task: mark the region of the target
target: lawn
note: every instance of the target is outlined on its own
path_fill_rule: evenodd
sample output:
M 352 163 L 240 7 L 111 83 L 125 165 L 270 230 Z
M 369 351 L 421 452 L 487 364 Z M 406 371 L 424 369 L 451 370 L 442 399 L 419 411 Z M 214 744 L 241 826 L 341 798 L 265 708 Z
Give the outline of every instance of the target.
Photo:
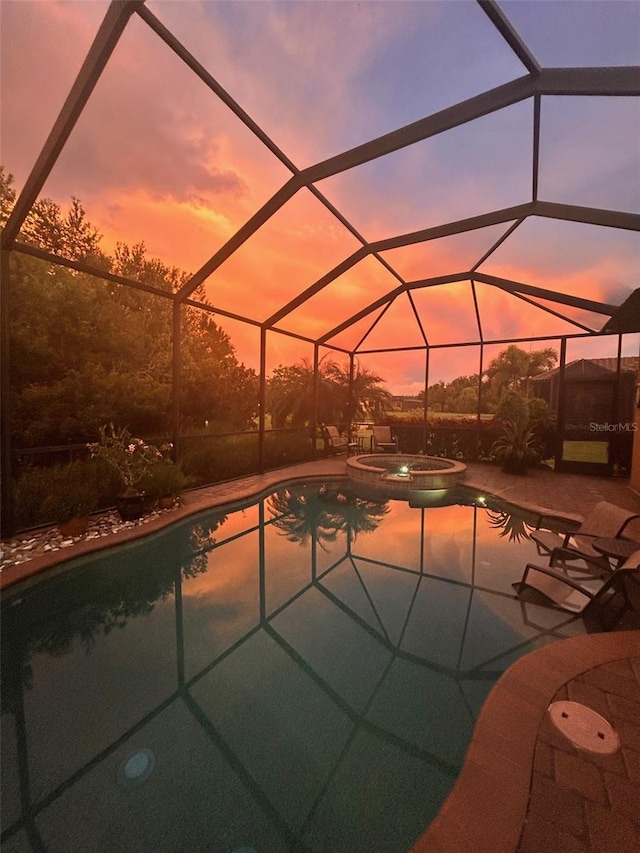
M 428 420 L 462 420 L 477 421 L 477 413 L 465 413 L 441 412 L 428 410 Z M 398 420 L 412 420 L 418 417 L 422 417 L 423 411 L 422 409 L 417 408 L 410 411 L 404 411 L 394 410 L 388 413 Z M 493 420 L 494 414 L 483 414 L 480 416 L 482 420 Z

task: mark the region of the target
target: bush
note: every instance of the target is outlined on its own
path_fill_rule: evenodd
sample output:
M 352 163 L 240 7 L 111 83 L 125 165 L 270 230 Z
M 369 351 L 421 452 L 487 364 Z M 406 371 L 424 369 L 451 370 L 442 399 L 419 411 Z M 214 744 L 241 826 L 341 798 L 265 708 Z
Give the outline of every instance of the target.
M 205 435 L 183 437 L 181 444 L 181 461 L 184 474 L 191 479 L 192 485 L 201 486 L 231 479 L 258 472 L 258 433 L 243 433 L 230 435 Z
M 499 435 L 492 447 L 492 453 L 497 460 L 502 461 L 502 467 L 505 472 L 517 474 L 524 474 L 529 466 L 539 461 L 539 446 L 537 438 L 527 418 L 516 420 L 505 420 Z
M 57 523 L 64 523 L 76 518 L 81 518 L 87 516 L 97 508 L 97 497 L 95 485 L 87 481 L 78 481 L 71 478 L 65 478 L 60 480 L 58 488 L 47 496 L 44 502 L 42 510 L 45 517 L 49 517 Z
M 15 527 L 19 530 L 55 521 L 43 512 L 47 499 L 52 492 L 54 481 L 59 479 L 61 466 L 56 466 L 52 469 L 33 467 L 28 467 L 14 484 L 13 494 L 14 500 L 14 519 Z
M 530 421 L 537 426 L 543 429 L 554 425 L 556 421 L 556 416 L 554 411 L 544 399 L 534 397 L 528 400 L 528 410 Z
M 264 462 L 266 470 L 310 460 L 313 453 L 312 440 L 307 429 L 299 430 L 272 431 L 265 434 L 265 449 Z M 326 453 L 331 454 L 330 449 Z
M 259 469 L 259 437 L 257 432 L 220 435 L 201 435 L 184 437 L 181 442 L 181 461 L 184 472 L 191 480 L 192 485 L 207 485 L 256 473 Z M 267 431 L 264 438 L 264 464 L 266 470 L 310 460 L 312 456 L 312 441 L 308 429 L 284 429 Z
M 529 408 L 526 399 L 520 394 L 512 390 L 507 392 L 499 404 L 495 417 L 502 422 L 510 421 L 515 423 L 529 419 Z
M 63 522 L 77 516 L 89 513 L 112 505 L 118 484 L 108 468 L 93 461 L 79 460 L 66 465 L 57 464 L 47 467 L 28 466 L 14 484 L 14 526 L 19 530 L 42 525 Z
M 165 497 L 176 497 L 193 483 L 193 479 L 185 475 L 181 463 L 175 463 L 169 459 L 165 459 L 152 467 L 142 482 L 142 488 L 146 494 L 153 502 Z
M 457 418 L 425 420 L 417 417 L 410 420 L 400 421 L 389 420 L 393 425 L 393 431 L 397 436 L 400 449 L 405 453 L 417 453 L 424 452 L 428 455 L 472 461 L 491 458 L 490 449 L 496 437 L 496 426 L 492 420 L 482 420 Z

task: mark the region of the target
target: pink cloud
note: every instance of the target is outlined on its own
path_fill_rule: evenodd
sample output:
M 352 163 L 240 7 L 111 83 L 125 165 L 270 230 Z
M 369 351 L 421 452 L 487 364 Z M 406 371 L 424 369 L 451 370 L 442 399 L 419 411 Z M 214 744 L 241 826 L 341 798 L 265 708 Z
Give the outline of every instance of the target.
M 5 167 L 14 174 L 18 189 L 24 183 L 53 125 L 83 61 L 108 5 L 107 0 L 88 3 L 50 1 L 48 2 L 7 2 L 0 4 L 0 16 L 2 24 L 2 156 Z

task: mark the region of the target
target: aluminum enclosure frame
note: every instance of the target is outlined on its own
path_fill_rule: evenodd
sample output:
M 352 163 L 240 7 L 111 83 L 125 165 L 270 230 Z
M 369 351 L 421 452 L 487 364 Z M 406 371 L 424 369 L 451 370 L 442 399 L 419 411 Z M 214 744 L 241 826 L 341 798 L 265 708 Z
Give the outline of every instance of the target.
M 501 343 L 483 335 L 476 294 L 478 287 L 500 289 L 576 327 L 576 335 L 549 335 L 549 339 L 562 339 L 564 352 L 567 338 L 597 335 L 601 332 L 569 317 L 562 307 L 581 309 L 601 315 L 604 324 L 620 307 L 483 273 L 478 267 L 532 216 L 640 232 L 640 214 L 550 202 L 538 197 L 540 157 L 540 113 L 543 96 L 640 97 L 640 67 L 577 68 L 543 68 L 494 0 L 477 0 L 479 6 L 528 73 L 520 77 L 301 170 L 146 6 L 144 0 L 112 0 L 67 98 L 17 201 L 1 236 L 2 289 L 0 294 L 2 363 L 1 373 L 2 463 L 2 533 L 12 530 L 10 407 L 10 345 L 7 307 L 10 285 L 10 254 L 16 251 L 170 300 L 173 312 L 172 369 L 173 394 L 172 415 L 173 441 L 179 453 L 180 314 L 184 305 L 250 324 L 260 329 L 260 396 L 259 441 L 261 470 L 264 465 L 264 450 L 267 336 L 282 333 L 313 345 L 316 380 L 320 347 L 344 353 L 349 359 L 352 377 L 356 354 L 377 351 L 364 349 L 364 338 L 351 350 L 332 345 L 332 338 L 367 317 L 371 317 L 371 330 L 396 299 L 406 293 L 415 312 L 411 295 L 414 290 L 460 281 L 470 281 L 478 327 L 477 340 L 450 344 L 446 346 L 480 346 L 480 375 L 485 343 Z M 130 278 L 110 274 L 87 263 L 58 256 L 19 241 L 20 230 L 65 145 L 130 20 L 134 15 L 154 32 L 211 91 L 213 97 L 220 98 L 267 149 L 291 172 L 291 177 L 173 295 Z M 531 199 L 522 204 L 368 243 L 346 216 L 331 203 L 316 186 L 318 182 L 530 98 L 533 105 Z M 304 188 L 361 244 L 358 249 L 263 320 L 257 321 L 193 298 L 194 291 L 286 203 Z M 398 285 L 315 339 L 282 327 L 283 319 L 349 269 L 370 257 L 391 273 Z M 385 251 L 504 223 L 504 231 L 495 244 L 467 269 L 451 271 L 450 275 L 408 281 L 380 254 Z M 423 327 L 426 384 L 428 388 L 430 350 L 445 346 L 430 343 Z M 504 344 L 546 339 L 516 337 L 504 340 Z M 533 302 L 529 297 L 543 298 L 554 308 Z M 625 333 L 640 331 L 640 323 L 634 323 Z M 629 286 L 635 272 L 629 270 Z

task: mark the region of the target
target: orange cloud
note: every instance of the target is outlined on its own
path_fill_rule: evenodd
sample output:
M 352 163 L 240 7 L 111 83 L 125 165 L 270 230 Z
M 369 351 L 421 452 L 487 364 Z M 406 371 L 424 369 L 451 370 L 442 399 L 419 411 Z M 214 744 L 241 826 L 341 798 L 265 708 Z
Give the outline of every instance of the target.
M 259 4 L 259 29 L 243 4 L 153 4 L 149 5 L 298 165 L 305 165 L 447 104 L 500 81 L 478 76 L 494 54 L 479 44 L 486 35 L 500 41 L 480 11 L 464 4 L 414 4 L 405 17 L 396 15 L 392 4 L 332 4 L 332 18 L 323 4 Z M 42 192 L 65 204 L 75 194 L 104 237 L 103 247 L 111 252 L 117 241 L 146 243 L 149 254 L 193 273 L 284 184 L 291 173 L 221 101 L 134 15 Z M 318 184 L 369 240 L 530 200 L 533 104 L 530 100 L 323 181 Z M 3 156 L 21 184 L 35 160 L 106 9 L 106 3 L 52 3 L 2 3 L 4 73 Z M 358 249 L 360 243 L 307 190 L 298 193 L 208 279 L 205 290 L 215 307 L 262 321 Z M 638 233 L 530 218 L 480 267 L 484 272 L 567 293 L 619 304 L 635 284 L 629 277 L 640 265 Z M 279 322 L 281 328 L 316 338 L 398 286 L 399 281 L 374 258 L 366 258 Z M 448 92 L 423 74 L 418 99 L 390 46 L 410 43 L 407 21 L 426 36 L 442 23 L 463 36 L 471 30 L 458 27 L 468 13 L 477 28 L 463 50 L 476 64 L 457 68 Z M 406 282 L 470 269 L 505 230 L 506 224 L 383 253 Z M 467 282 L 411 292 L 430 345 L 474 340 L 478 333 L 470 286 Z M 572 327 L 489 285 L 477 285 L 483 332 L 487 338 L 525 337 L 575 331 Z M 423 337 L 404 294 L 382 319 L 362 348 L 420 345 Z M 423 388 L 424 353 L 363 357 L 400 392 L 416 393 Z M 476 347 L 432 353 L 430 381 L 476 371 Z M 269 334 L 269 367 L 312 356 L 312 348 L 284 335 Z M 218 317 L 223 328 L 229 329 L 240 360 L 258 367 L 257 330 Z M 574 147 L 557 157 L 571 157 L 571 185 L 594 172 Z M 334 344 L 354 348 L 377 314 L 335 337 Z M 238 37 L 251 36 L 251 50 L 240 63 Z M 544 144 L 552 138 L 545 106 Z M 555 185 L 554 171 L 547 166 L 542 176 Z M 445 50 L 441 63 L 458 61 Z M 590 99 L 579 107 L 589 119 Z M 460 75 L 472 78 L 459 91 Z

